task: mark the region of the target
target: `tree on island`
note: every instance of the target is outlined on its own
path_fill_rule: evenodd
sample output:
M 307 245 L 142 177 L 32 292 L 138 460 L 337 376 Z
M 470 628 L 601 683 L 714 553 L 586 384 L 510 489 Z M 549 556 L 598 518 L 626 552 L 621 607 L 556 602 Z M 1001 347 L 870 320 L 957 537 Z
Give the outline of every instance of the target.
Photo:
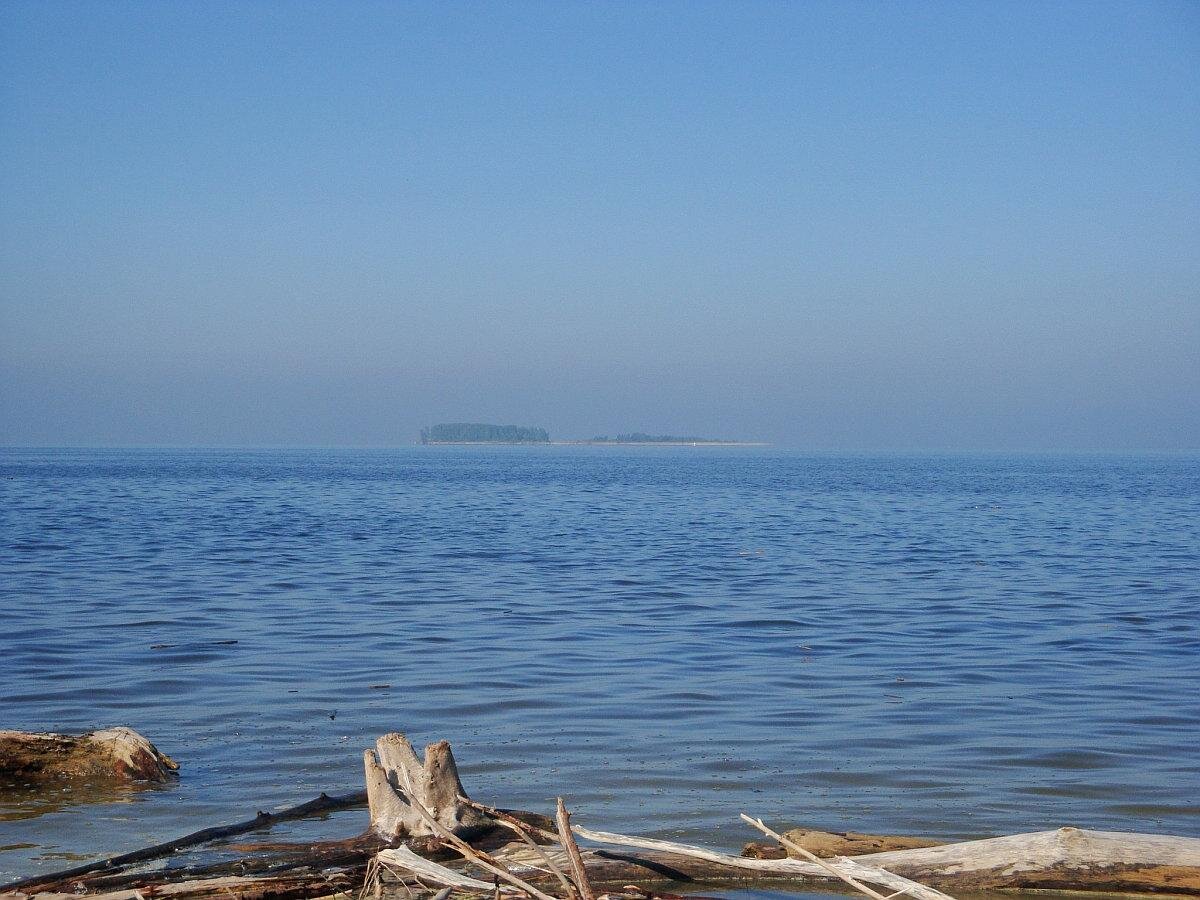
M 503 426 L 478 423 L 448 423 L 421 429 L 421 443 L 549 443 L 549 434 L 544 428 L 509 425 Z

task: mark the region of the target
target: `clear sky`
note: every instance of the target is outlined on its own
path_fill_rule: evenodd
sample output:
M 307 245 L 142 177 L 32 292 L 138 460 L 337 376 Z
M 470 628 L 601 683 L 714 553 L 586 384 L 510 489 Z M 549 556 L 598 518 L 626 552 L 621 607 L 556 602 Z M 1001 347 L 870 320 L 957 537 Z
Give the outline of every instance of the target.
M 0 439 L 9 444 L 391 445 L 412 442 L 422 424 L 460 420 L 542 425 L 561 438 L 633 430 L 756 438 L 812 449 L 1171 449 L 1200 447 L 1200 3 L 775 3 L 60 3 L 5 1 L 0 8 Z

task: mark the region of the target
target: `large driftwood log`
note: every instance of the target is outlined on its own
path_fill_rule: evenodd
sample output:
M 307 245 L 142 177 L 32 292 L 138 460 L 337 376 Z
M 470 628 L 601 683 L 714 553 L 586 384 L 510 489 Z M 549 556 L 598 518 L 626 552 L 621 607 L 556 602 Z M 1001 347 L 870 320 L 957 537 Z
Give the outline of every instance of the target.
M 761 860 L 729 855 L 690 845 L 590 830 L 575 825 L 572 830 L 581 837 L 599 843 L 638 847 L 683 855 L 729 867 L 752 869 L 757 871 L 784 872 L 809 878 L 836 878 L 882 885 L 896 892 L 905 893 L 923 900 L 949 900 L 944 894 L 877 866 L 862 863 L 863 857 L 854 860 L 839 858 L 819 863 L 789 859 L 783 860 Z
M 1058 830 L 859 856 L 841 860 L 957 892 L 997 889 L 1039 889 L 1084 890 L 1124 893 L 1169 893 L 1200 896 L 1200 838 L 1090 831 L 1067 827 Z M 596 883 L 671 881 L 732 882 L 740 878 L 751 881 L 802 881 L 829 877 L 817 864 L 797 859 L 750 859 L 665 841 L 591 831 L 575 825 L 573 832 L 586 839 L 649 851 L 621 854 L 601 850 L 585 853 L 590 878 Z M 514 844 L 510 852 L 519 856 L 524 853 Z
M 419 758 L 408 739 L 398 731 L 379 737 L 374 750 L 364 750 L 364 765 L 371 829 L 382 838 L 393 842 L 403 838 L 434 834 L 436 830 L 409 801 L 409 785 L 415 798 L 442 827 L 460 837 L 472 838 L 492 829 L 496 822 L 479 810 L 459 799 L 467 794 L 462 786 L 449 742 L 439 741 L 426 747 L 423 761 Z
M 1200 838 L 1098 831 L 1066 827 L 1057 830 L 1024 834 L 917 849 L 870 854 L 856 858 L 864 863 L 886 867 L 913 878 L 955 883 L 960 889 L 1005 887 L 1110 890 L 1200 894 Z
M 76 736 L 50 733 L 12 731 L 0 731 L 0 778 L 15 781 L 35 781 L 53 779 L 112 779 L 134 781 L 167 782 L 179 767 L 177 763 L 156 749 L 152 743 L 134 730 L 124 727 L 116 727 Z

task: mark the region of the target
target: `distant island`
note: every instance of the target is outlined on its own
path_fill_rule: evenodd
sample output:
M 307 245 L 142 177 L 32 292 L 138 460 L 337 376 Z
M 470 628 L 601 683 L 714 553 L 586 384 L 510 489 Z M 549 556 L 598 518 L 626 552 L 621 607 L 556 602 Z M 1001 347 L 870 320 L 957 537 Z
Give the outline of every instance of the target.
M 478 423 L 453 423 L 436 425 L 421 430 L 421 444 L 468 443 L 544 444 L 550 442 L 549 434 L 544 428 L 509 425 L 502 426 Z
M 653 435 L 640 432 L 618 434 L 614 439 L 607 436 L 597 436 L 586 442 L 594 444 L 732 444 L 742 442 L 721 439 L 687 436 L 663 435 Z
M 752 442 L 690 436 L 658 435 L 636 432 L 619 434 L 615 437 L 598 436 L 588 440 L 562 440 L 552 441 L 546 429 L 538 427 L 476 423 L 448 423 L 423 428 L 420 433 L 420 442 L 427 445 L 446 444 L 543 444 L 566 445 L 694 445 L 750 446 Z

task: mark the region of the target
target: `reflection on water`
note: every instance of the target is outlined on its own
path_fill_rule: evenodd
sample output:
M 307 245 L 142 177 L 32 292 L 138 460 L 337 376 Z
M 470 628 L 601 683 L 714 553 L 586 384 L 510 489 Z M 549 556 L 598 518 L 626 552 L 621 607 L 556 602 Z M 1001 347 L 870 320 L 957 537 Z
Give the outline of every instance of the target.
M 182 764 L 178 784 L 80 804 L 80 793 L 4 796 L 0 807 L 1 879 L 52 866 L 46 854 L 120 852 L 361 784 L 361 750 L 387 729 L 453 741 L 467 788 L 481 800 L 543 810 L 561 792 L 585 824 L 735 847 L 754 837 L 736 818 L 742 810 L 785 824 L 960 838 L 1065 825 L 1200 834 L 1200 632 L 1200 457 L 823 457 L 734 448 L 440 448 L 382 452 L 0 451 L 0 726 L 76 732 L 119 723 L 135 727 Z M 335 838 L 362 830 L 366 813 L 354 810 L 294 832 Z
M 132 803 L 137 795 L 145 791 L 169 790 L 172 785 L 154 784 L 137 782 L 128 783 L 115 779 L 92 781 L 73 779 L 57 779 L 30 783 L 7 783 L 0 779 L 0 822 L 33 818 L 83 804 L 105 804 Z

